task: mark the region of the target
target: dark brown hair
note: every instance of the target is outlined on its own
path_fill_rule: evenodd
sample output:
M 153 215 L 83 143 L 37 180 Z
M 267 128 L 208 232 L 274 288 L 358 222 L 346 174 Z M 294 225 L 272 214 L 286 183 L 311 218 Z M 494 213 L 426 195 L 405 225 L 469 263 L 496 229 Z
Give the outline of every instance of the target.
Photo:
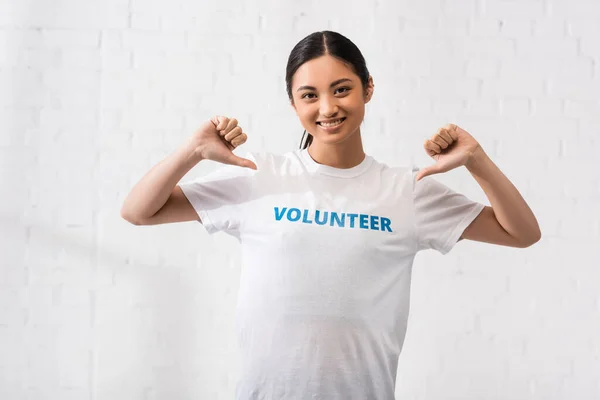
M 369 74 L 364 57 L 356 45 L 346 37 L 336 32 L 330 31 L 321 31 L 310 34 L 297 43 L 290 53 L 286 69 L 286 88 L 289 99 L 293 104 L 293 98 L 291 85 L 293 76 L 299 67 L 306 62 L 324 55 L 330 55 L 349 65 L 359 77 L 363 85 L 363 90 L 367 89 Z M 309 147 L 313 139 L 312 135 L 304 130 L 300 145 L 301 150 Z M 309 135 L 305 142 L 304 140 L 305 135 Z

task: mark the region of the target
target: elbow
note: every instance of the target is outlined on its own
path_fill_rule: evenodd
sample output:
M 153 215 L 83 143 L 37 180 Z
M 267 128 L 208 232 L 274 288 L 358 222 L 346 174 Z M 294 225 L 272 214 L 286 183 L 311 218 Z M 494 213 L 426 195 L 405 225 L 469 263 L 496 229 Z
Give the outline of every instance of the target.
M 530 247 L 541 240 L 541 232 L 538 228 L 538 231 L 530 237 L 525 240 L 521 240 L 521 245 L 518 247 L 525 248 Z
M 145 225 L 137 220 L 132 219 L 124 218 L 125 220 L 133 225 L 138 226 Z
M 120 212 L 120 214 L 121 218 L 134 225 L 138 226 L 143 224 L 140 219 L 135 216 L 128 211 L 127 209 L 123 208 L 122 208 Z

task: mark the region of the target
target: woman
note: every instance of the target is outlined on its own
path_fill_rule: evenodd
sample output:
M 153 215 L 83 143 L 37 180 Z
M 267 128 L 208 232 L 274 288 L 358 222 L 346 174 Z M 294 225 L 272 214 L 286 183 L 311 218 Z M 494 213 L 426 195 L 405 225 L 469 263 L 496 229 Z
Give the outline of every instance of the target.
M 426 168 L 390 167 L 364 154 L 360 129 L 366 106 L 373 96 L 374 84 L 359 49 L 347 38 L 330 30 L 309 35 L 294 47 L 288 61 L 286 79 L 289 100 L 308 136 L 301 148 L 282 155 L 250 153 L 242 159 L 231 152 L 248 139 L 236 119 L 219 116 L 203 124 L 188 142 L 149 171 L 133 189 L 123 204 L 122 217 L 135 224 L 144 225 L 199 220 L 210 234 L 221 230 L 236 237 L 242 245 L 242 271 L 236 316 L 236 322 L 243 363 L 242 377 L 236 388 L 236 399 L 393 399 L 398 359 L 404 339 L 409 309 L 411 267 L 417 251 L 432 248 L 446 254 L 461 238 L 514 247 L 527 247 L 541 239 L 537 221 L 523 198 L 470 134 L 452 123 L 439 129 L 423 146 L 436 163 Z M 476 203 L 426 176 L 447 171 L 465 165 L 487 195 L 492 207 Z M 178 185 L 179 180 L 201 160 L 213 160 L 227 165 L 199 179 Z

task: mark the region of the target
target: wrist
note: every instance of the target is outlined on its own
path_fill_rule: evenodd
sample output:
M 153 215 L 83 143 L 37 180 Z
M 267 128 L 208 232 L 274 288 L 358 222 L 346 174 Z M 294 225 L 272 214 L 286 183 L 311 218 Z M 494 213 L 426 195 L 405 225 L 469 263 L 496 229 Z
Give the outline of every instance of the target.
M 191 168 L 203 160 L 203 158 L 199 150 L 199 146 L 195 143 L 189 140 L 181 146 L 178 150 L 180 157 L 182 157 L 183 162 Z
M 485 165 L 491 160 L 487 154 L 480 145 L 469 155 L 467 162 L 465 163 L 465 167 L 471 172 L 475 172 L 486 166 Z

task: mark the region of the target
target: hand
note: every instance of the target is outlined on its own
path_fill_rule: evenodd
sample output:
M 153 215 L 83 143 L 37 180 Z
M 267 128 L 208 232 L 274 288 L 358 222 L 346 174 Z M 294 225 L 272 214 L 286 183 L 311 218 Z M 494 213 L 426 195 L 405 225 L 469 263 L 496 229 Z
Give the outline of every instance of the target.
M 251 161 L 233 154 L 233 150 L 247 141 L 247 136 L 238 125 L 238 121 L 234 118 L 230 118 L 223 116 L 216 116 L 202 124 L 190 139 L 196 155 L 202 160 L 211 160 L 226 164 L 235 165 L 256 170 L 256 165 Z
M 437 163 L 424 168 L 419 171 L 416 178 L 417 181 L 429 175 L 446 172 L 463 165 L 467 165 L 472 158 L 483 150 L 477 141 L 467 132 L 456 125 L 452 124 L 448 124 L 438 130 L 436 134 L 424 142 L 424 147 L 426 151 Z

